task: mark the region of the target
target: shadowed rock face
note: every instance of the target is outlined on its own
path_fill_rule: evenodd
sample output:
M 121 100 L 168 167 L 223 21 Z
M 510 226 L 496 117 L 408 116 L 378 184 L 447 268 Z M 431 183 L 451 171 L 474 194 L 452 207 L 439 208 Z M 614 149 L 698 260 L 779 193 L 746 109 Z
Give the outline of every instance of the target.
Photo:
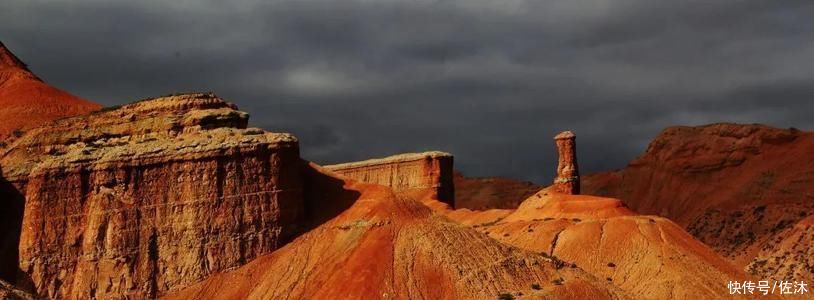
M 576 136 L 570 131 L 565 131 L 554 137 L 558 150 L 559 157 L 558 161 L 557 176 L 554 181 L 554 191 L 561 193 L 575 195 L 580 193 L 580 181 L 576 153 Z
M 0 169 L 0 280 L 14 282 L 17 278 L 19 255 L 18 247 L 24 206 L 24 198 L 14 185 L 5 180 L 2 175 L 2 169 Z
M 30 277 L 38 294 L 52 298 L 151 298 L 203 279 L 212 273 L 234 268 L 275 249 L 298 233 L 303 213 L 301 169 L 297 140 L 291 135 L 246 128 L 248 115 L 212 94 L 187 94 L 152 99 L 80 117 L 59 120 L 28 132 L 0 154 L 5 179 L 26 199 L 19 245 L 19 266 L 23 277 Z
M 455 190 L 453 179 L 453 158 L 451 154 L 436 151 L 432 152 L 402 154 L 378 159 L 324 166 L 324 168 L 344 177 L 362 182 L 384 185 L 390 187 L 396 192 L 409 194 L 417 199 L 430 197 L 454 207 Z
M 13 300 L 17 299 L 24 300 L 35 299 L 39 299 L 39 298 L 12 285 L 0 279 L 0 299 L 8 299 Z

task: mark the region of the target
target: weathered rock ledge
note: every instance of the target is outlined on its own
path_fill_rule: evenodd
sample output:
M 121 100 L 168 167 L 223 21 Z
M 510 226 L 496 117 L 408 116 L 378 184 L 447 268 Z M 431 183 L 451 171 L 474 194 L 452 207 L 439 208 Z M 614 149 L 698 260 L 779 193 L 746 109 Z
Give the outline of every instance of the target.
M 406 193 L 422 197 L 432 197 L 454 207 L 453 156 L 448 153 L 437 151 L 401 154 L 382 158 L 324 166 L 327 170 L 347 178 L 363 182 L 383 185 L 391 187 L 395 192 Z

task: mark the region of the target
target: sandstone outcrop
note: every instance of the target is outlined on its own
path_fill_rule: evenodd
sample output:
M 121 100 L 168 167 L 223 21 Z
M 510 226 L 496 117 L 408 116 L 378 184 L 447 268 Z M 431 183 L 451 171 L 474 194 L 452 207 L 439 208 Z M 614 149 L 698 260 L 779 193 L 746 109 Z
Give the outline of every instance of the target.
M 565 131 L 554 137 L 558 152 L 558 160 L 557 175 L 554 180 L 553 191 L 560 193 L 575 195 L 580 193 L 580 180 L 577 161 L 576 148 L 576 136 L 570 131 Z
M 779 275 L 796 273 L 776 272 L 755 266 L 768 257 L 784 238 L 782 234 L 814 212 L 814 151 L 814 134 L 793 129 L 778 129 L 760 125 L 715 124 L 698 127 L 675 127 L 666 129 L 649 145 L 646 152 L 620 171 L 592 175 L 583 178 L 583 191 L 588 193 L 619 198 L 636 211 L 649 214 L 657 214 L 674 220 L 697 238 L 744 269 L 764 278 L 774 278 Z M 800 269 L 801 276 L 795 278 L 811 278 L 813 270 Z M 777 249 L 789 249 L 789 244 Z M 794 276 L 781 279 L 793 280 Z
M 518 249 L 502 244 L 470 228 L 453 223 L 414 199 L 395 193 L 389 187 L 355 182 L 323 173 L 316 167 L 315 178 L 310 180 L 322 196 L 309 199 L 314 207 L 333 207 L 337 195 L 359 195 L 328 221 L 271 254 L 263 256 L 236 270 L 215 275 L 185 290 L 169 295 L 167 299 L 457 299 L 494 299 L 502 294 L 540 299 L 615 299 L 629 297 L 610 284 L 583 271 L 578 267 L 564 267 L 548 256 Z M 327 187 L 318 182 L 328 182 Z
M 12 139 L 17 138 L 25 131 L 55 119 L 82 114 L 99 109 L 99 105 L 82 99 L 50 86 L 44 82 L 27 68 L 25 64 L 12 53 L 0 41 L 0 121 L 0 149 Z
M 453 156 L 443 152 L 434 151 L 432 152 L 400 154 L 384 158 L 372 159 L 363 161 L 324 166 L 324 168 L 344 177 L 362 182 L 387 186 L 399 193 L 405 193 L 417 199 L 428 198 L 433 198 L 454 207 L 455 195 L 455 190 L 453 178 Z
M 27 278 L 39 294 L 51 298 L 152 298 L 201 280 L 214 273 L 237 267 L 275 249 L 299 233 L 304 210 L 298 142 L 292 135 L 246 128 L 248 115 L 213 94 L 184 94 L 151 99 L 79 117 L 57 120 L 43 127 L 32 129 L 0 153 L 0 164 L 6 185 L 3 198 L 21 198 L 24 203 L 19 240 L 19 278 Z

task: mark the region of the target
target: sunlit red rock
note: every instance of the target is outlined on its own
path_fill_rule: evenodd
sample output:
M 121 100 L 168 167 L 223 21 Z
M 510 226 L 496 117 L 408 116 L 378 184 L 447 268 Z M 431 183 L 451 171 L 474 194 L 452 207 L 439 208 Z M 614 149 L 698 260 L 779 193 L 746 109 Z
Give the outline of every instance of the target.
M 52 120 L 82 114 L 99 109 L 100 105 L 85 100 L 53 87 L 49 85 L 29 70 L 27 66 L 8 49 L 4 44 L 0 41 L 0 121 L 0 142 L 9 143 L 4 140 L 17 138 L 23 132 Z
M 554 180 L 553 191 L 565 194 L 575 195 L 580 193 L 580 180 L 576 152 L 576 137 L 572 131 L 565 131 L 554 137 L 558 152 L 558 160 L 557 175 Z
M 409 153 L 362 161 L 323 166 L 324 168 L 344 177 L 362 182 L 385 185 L 400 193 L 406 193 L 418 199 L 430 197 L 454 207 L 455 197 L 455 190 L 453 178 L 453 158 L 451 154 L 438 151 L 421 153 Z
M 235 106 L 211 94 L 185 94 L 156 98 L 84 116 L 60 120 L 30 131 L 10 145 L 0 158 L 4 179 L 13 189 L 5 189 L 3 196 L 24 200 L 19 241 L 19 278 L 29 279 L 36 292 L 50 298 L 151 298 L 196 282 L 214 273 L 243 265 L 254 258 L 272 251 L 301 231 L 303 212 L 301 166 L 297 140 L 291 135 L 246 128 L 247 114 L 236 110 Z

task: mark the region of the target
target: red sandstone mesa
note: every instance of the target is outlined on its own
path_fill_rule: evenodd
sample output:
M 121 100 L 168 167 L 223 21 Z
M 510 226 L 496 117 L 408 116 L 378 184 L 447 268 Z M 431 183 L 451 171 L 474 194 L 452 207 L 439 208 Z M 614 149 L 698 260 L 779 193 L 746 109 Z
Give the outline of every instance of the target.
M 429 197 L 438 200 L 451 206 L 455 204 L 455 190 L 453 178 L 453 158 L 452 154 L 436 151 L 431 152 L 402 154 L 383 158 L 333 165 L 324 166 L 324 168 L 344 177 L 362 182 L 385 185 L 400 193 L 406 193 L 418 199 Z
M 28 132 L 0 154 L 0 162 L 6 182 L 3 199 L 15 198 L 15 203 L 24 202 L 24 213 L 16 216 L 22 225 L 19 241 L 19 278 L 29 278 L 37 294 L 51 298 L 152 298 L 203 279 L 212 274 L 242 265 L 261 255 L 272 251 L 301 231 L 303 208 L 298 141 L 291 135 L 246 128 L 248 115 L 212 94 L 187 94 L 152 99 L 89 115 L 59 120 Z
M 48 121 L 64 117 L 73 116 L 100 109 L 99 105 L 82 99 L 50 86 L 30 71 L 24 63 L 13 54 L 0 41 L 0 121 L 0 142 L 9 138 L 15 138 L 22 132 L 43 124 Z

